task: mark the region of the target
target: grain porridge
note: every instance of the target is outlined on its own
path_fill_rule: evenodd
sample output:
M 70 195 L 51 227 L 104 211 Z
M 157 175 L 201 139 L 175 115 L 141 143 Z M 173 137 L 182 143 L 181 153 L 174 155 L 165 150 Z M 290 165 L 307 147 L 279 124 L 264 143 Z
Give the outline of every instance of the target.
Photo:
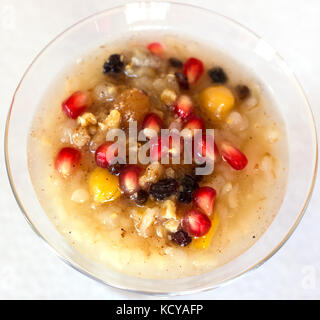
M 61 234 L 81 253 L 109 268 L 138 277 L 160 279 L 172 279 L 201 274 L 229 262 L 254 244 L 269 226 L 280 207 L 285 192 L 287 171 L 287 144 L 284 125 L 270 96 L 253 72 L 241 67 L 241 61 L 237 62 L 205 45 L 171 36 L 158 36 L 156 42 L 140 38 L 102 46 L 76 63 L 55 81 L 40 105 L 31 129 L 28 148 L 29 166 L 33 183 L 42 206 Z M 170 163 L 162 163 L 164 142 L 160 129 L 174 129 L 177 133 L 188 132 L 191 143 L 191 163 L 184 163 L 184 147 L 181 143 L 177 149 L 170 139 L 167 148 Z M 109 152 L 113 144 L 105 138 L 115 128 L 125 133 L 125 155 L 120 162 L 113 159 Z M 146 146 L 150 147 L 150 163 L 129 162 L 129 153 L 147 150 Z M 146 140 L 131 144 L 130 127 L 134 122 Z M 196 154 L 215 165 L 211 174 L 197 174 L 206 164 L 195 161 Z M 207 134 L 199 135 L 196 130 L 214 129 L 214 143 Z M 172 163 L 175 155 L 180 155 L 181 163 Z M 113 150 L 112 155 L 120 155 L 119 150 Z

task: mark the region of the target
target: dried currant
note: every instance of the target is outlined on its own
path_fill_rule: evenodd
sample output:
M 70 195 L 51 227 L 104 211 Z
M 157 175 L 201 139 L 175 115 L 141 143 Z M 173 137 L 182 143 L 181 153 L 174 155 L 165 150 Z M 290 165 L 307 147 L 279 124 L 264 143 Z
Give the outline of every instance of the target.
M 169 63 L 172 67 L 177 68 L 182 68 L 183 66 L 183 62 L 180 60 L 174 57 L 170 57 L 172 58 L 169 58 Z
M 175 179 L 167 178 L 169 179 L 164 179 L 157 182 L 151 185 L 149 191 L 151 196 L 156 199 L 156 200 L 161 201 L 171 196 L 176 194 L 178 189 L 178 184 L 176 180 Z
M 112 54 L 106 62 L 104 63 L 103 68 L 103 73 L 119 73 L 123 70 L 124 66 L 124 64 L 119 54 Z
M 199 188 L 199 186 L 196 180 L 193 176 L 189 175 L 186 175 L 181 182 L 182 190 L 183 191 L 180 191 L 178 196 L 178 200 L 183 203 L 189 203 L 193 200 L 192 199 L 193 192 Z
M 179 193 L 178 198 L 179 202 L 187 204 L 192 202 L 192 193 L 188 192 L 185 192 L 183 191 Z
M 187 76 L 183 73 L 179 72 L 175 72 L 175 76 L 178 83 L 181 88 L 187 90 L 189 89 L 189 84 Z
M 136 195 L 135 200 L 137 205 L 141 206 L 145 204 L 147 201 L 149 197 L 149 193 L 148 192 L 144 190 L 140 190 Z
M 199 188 L 199 186 L 194 177 L 190 176 L 191 175 L 186 175 L 183 179 L 181 183 L 181 184 L 183 187 L 184 191 L 193 193 L 192 192 Z
M 182 230 L 180 230 L 172 234 L 171 235 L 171 240 L 175 243 L 183 247 L 187 246 L 192 242 L 192 238 L 188 235 L 188 233 Z
M 208 71 L 209 77 L 211 78 L 212 82 L 217 83 L 224 83 L 228 80 L 226 75 L 224 71 L 221 67 L 214 67 Z

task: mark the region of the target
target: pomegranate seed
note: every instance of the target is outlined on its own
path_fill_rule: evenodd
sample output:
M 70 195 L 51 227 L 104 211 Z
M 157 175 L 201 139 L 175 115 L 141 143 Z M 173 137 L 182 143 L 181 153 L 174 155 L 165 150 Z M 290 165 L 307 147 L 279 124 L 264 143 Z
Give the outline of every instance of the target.
M 192 135 L 193 138 L 194 134 L 194 130 L 196 129 L 200 129 L 204 131 L 205 130 L 205 126 L 204 122 L 201 117 L 195 116 L 191 116 L 187 121 L 183 128 L 183 129 L 187 129 L 191 131 Z
M 147 114 L 143 121 L 142 125 L 142 129 L 151 129 L 155 131 L 157 135 L 158 134 L 159 134 L 161 129 L 163 126 L 163 122 L 161 118 L 157 115 L 154 113 L 151 113 Z
M 179 136 L 180 144 L 180 150 L 178 150 L 174 144 L 174 140 L 172 136 L 170 134 L 169 139 L 165 136 L 151 138 L 150 143 L 150 155 L 151 161 L 159 161 L 168 154 L 169 158 L 175 156 L 179 155 L 183 153 L 183 142 L 181 138 Z
M 69 176 L 79 163 L 81 156 L 80 152 L 78 150 L 68 147 L 66 148 L 61 149 L 56 158 L 55 163 L 55 168 L 61 176 L 65 177 L 65 178 Z
M 114 150 L 116 149 L 113 147 L 112 148 L 113 142 L 107 142 L 98 147 L 98 148 L 95 153 L 95 159 L 97 166 L 104 168 L 108 168 L 112 163 L 114 158 L 118 155 L 118 150 Z
M 207 161 L 214 162 L 217 157 L 217 149 L 216 145 L 212 136 L 206 136 L 204 133 L 201 138 L 202 139 L 199 139 L 195 138 L 194 143 L 195 152 L 195 156 L 201 159 L 202 158 L 206 158 Z
M 181 95 L 177 100 L 175 104 L 175 112 L 180 118 L 185 119 L 189 117 L 193 112 L 194 111 L 193 104 L 193 103 L 190 97 L 186 95 Z
M 164 52 L 164 49 L 161 43 L 157 42 L 153 42 L 151 43 L 147 46 L 147 49 L 153 54 L 158 56 L 162 56 Z
M 205 213 L 210 216 L 212 214 L 216 195 L 216 190 L 210 187 L 206 186 L 198 189 L 193 193 L 193 199 L 194 205 L 200 209 Z
M 189 84 L 193 84 L 197 82 L 203 73 L 204 71 L 204 67 L 202 61 L 199 60 L 195 58 L 190 58 L 184 63 L 183 73 L 187 76 Z
M 140 188 L 139 183 L 139 176 L 141 169 L 141 168 L 136 165 L 128 165 L 120 172 L 119 179 L 119 183 L 120 187 L 125 194 L 129 196 L 130 196 L 139 191 Z
M 247 158 L 246 157 L 240 150 L 228 143 L 227 142 L 223 142 L 220 146 L 220 153 L 223 159 L 224 160 L 228 162 L 230 166 L 236 170 L 241 170 L 245 168 L 248 162 Z
M 70 118 L 75 119 L 83 113 L 90 104 L 91 102 L 90 94 L 88 92 L 78 91 L 74 93 L 62 103 L 62 109 L 65 114 Z
M 191 209 L 191 210 L 187 212 L 187 213 L 182 220 L 182 228 L 191 236 L 195 237 L 199 237 L 203 236 L 208 233 L 211 227 L 211 221 L 207 215 L 196 209 Z

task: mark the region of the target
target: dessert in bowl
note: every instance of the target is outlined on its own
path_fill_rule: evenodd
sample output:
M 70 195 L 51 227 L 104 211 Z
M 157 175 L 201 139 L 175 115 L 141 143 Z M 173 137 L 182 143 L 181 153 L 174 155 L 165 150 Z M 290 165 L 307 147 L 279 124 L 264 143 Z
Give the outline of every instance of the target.
M 158 293 L 197 290 L 212 287 L 243 272 L 262 260 L 280 244 L 297 221 L 281 213 L 286 203 L 292 206 L 291 169 L 299 159 L 292 159 L 292 133 L 289 120 L 275 89 L 281 90 L 283 96 L 291 88 L 268 82 L 269 78 L 280 71 L 269 62 L 275 55 L 263 42 L 255 43 L 254 59 L 244 58 L 245 45 L 234 41 L 229 29 L 236 28 L 229 20 L 222 26 L 224 18 L 186 5 L 186 13 L 214 17 L 224 36 L 231 36 L 230 44 L 221 46 L 217 38 L 204 33 L 208 21 L 203 23 L 198 37 L 189 30 L 182 32 L 183 16 L 178 26 L 172 25 L 171 9 L 179 10 L 180 5 L 166 3 L 132 4 L 96 15 L 68 31 L 60 38 L 63 42 L 55 52 L 58 63 L 63 57 L 63 51 L 69 53 L 56 71 L 49 67 L 50 78 L 40 84 L 32 115 L 28 116 L 26 134 L 28 182 L 36 199 L 27 199 L 22 203 L 37 202 L 37 208 L 50 228 L 44 236 L 54 247 L 61 246 L 58 252 L 82 270 L 109 284 L 128 289 Z M 125 147 L 111 151 L 113 144 L 107 137 L 116 128 L 124 133 Z M 162 132 L 167 128 L 181 133 L 187 132 L 188 137 L 175 145 L 169 138 L 166 146 Z M 144 138 L 133 143 L 130 129 L 133 122 Z M 110 37 L 109 28 L 111 21 L 115 27 L 125 17 L 127 24 Z M 129 152 L 139 154 L 145 150 L 148 160 L 139 158 L 133 163 Z M 303 146 L 310 155 L 311 170 L 314 161 L 314 146 Z M 309 137 L 300 136 L 297 144 L 312 136 L 312 128 L 306 127 Z M 77 49 L 86 42 L 87 48 L 76 51 L 71 41 L 77 41 Z M 212 171 L 202 173 L 208 161 L 212 164 Z M 45 57 L 45 51 L 32 66 L 36 67 Z M 191 147 L 188 154 L 186 145 L 180 142 L 189 139 Z M 202 132 L 207 129 L 214 129 L 214 137 Z M 164 161 L 164 148 L 168 151 L 168 162 Z M 296 200 L 304 205 L 306 198 L 301 196 Z M 88 44 L 93 32 L 99 35 Z M 180 157 L 180 163 L 173 163 L 175 155 Z M 304 117 L 311 120 L 307 108 Z M 156 19 L 157 23 L 150 26 L 151 19 Z M 247 44 L 253 45 L 251 34 Z M 188 163 L 184 158 L 192 153 Z M 32 220 L 41 234 L 42 229 Z M 53 241 L 47 237 L 60 237 Z M 122 34 L 129 27 L 129 34 Z M 266 62 L 259 55 L 262 51 Z M 132 15 L 141 12 L 141 17 Z M 314 174 L 309 171 L 311 181 Z
M 287 148 L 285 130 L 270 101 L 247 72 L 229 61 L 223 56 L 198 43 L 169 36 L 157 36 L 157 43 L 139 39 L 131 39 L 117 45 L 107 44 L 85 58 L 63 78 L 59 78 L 42 102 L 32 127 L 28 151 L 31 177 L 41 203 L 62 234 L 80 251 L 106 266 L 135 276 L 166 279 L 197 275 L 223 264 L 239 255 L 256 241 L 269 225 L 280 206 L 286 186 Z M 165 129 L 182 133 L 178 145 L 172 140 L 169 146 L 169 158 L 165 158 Z M 112 150 L 115 143 L 106 139 L 116 129 L 122 130 L 125 142 Z M 213 170 L 200 174 L 195 170 L 204 169 L 207 162 L 199 163 L 195 156 L 199 153 L 215 163 Z M 133 123 L 145 138 L 134 143 L 135 136 L 129 128 Z M 135 151 L 140 156 L 144 149 L 151 159 L 130 156 L 129 152 Z M 214 139 L 210 141 L 205 129 L 214 129 Z M 188 150 L 185 144 L 188 138 L 193 149 Z M 200 139 L 196 139 L 195 130 L 200 130 Z M 192 157 L 188 163 L 181 154 Z M 175 151 L 179 158 L 173 160 Z M 115 159 L 122 150 L 123 155 Z

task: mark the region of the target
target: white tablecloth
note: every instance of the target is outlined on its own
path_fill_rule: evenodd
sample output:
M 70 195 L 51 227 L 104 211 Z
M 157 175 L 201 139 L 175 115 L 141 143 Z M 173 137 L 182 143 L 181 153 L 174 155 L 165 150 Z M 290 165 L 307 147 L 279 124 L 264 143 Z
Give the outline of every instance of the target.
M 37 237 L 28 225 L 21 214 L 11 192 L 5 172 L 3 151 L 3 140 L 1 138 L 0 170 L 0 299 L 22 298 L 27 299 L 117 299 L 150 298 L 108 288 L 93 281 L 78 273 L 59 260 Z M 185 1 L 210 8 L 234 19 L 247 26 L 260 35 L 279 51 L 297 75 L 307 94 L 318 122 L 320 113 L 320 44 L 319 40 L 320 22 L 320 0 L 231 0 L 227 1 L 215 0 Z M 43 46 L 57 34 L 80 19 L 91 14 L 123 1 L 99 0 L 27 0 L 0 0 L 0 127 L 3 134 L 7 114 L 13 93 L 25 69 Z M 188 299 L 273 299 L 320 298 L 320 215 L 320 187 L 318 183 L 306 214 L 293 236 L 275 256 L 260 268 L 224 287 L 210 292 L 184 297 Z

